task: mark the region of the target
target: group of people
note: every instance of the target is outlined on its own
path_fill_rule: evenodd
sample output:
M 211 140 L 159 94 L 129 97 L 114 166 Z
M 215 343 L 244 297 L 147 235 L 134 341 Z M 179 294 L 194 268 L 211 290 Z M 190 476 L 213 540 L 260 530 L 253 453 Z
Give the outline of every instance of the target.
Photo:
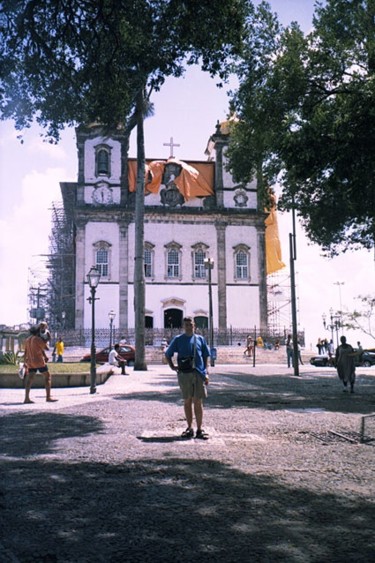
M 324 339 L 318 338 L 317 344 L 316 346 L 318 350 L 318 355 L 326 355 L 333 356 L 334 352 L 334 346 L 332 338 L 329 342 L 326 338 Z
M 253 337 L 249 334 L 246 339 L 246 346 L 243 352 L 244 356 L 251 357 L 253 356 L 255 347 L 268 349 L 269 350 L 279 350 L 280 346 L 280 343 L 278 339 L 273 343 L 264 341 L 260 334 L 254 341 Z
M 203 428 L 203 401 L 207 396 L 207 389 L 209 382 L 209 366 L 210 350 L 205 339 L 200 335 L 196 334 L 194 319 L 186 316 L 183 320 L 183 333 L 173 338 L 170 344 L 163 342 L 163 351 L 166 361 L 171 369 L 177 373 L 177 379 L 182 394 L 184 411 L 187 427 L 180 436 L 185 439 L 193 438 L 206 440 L 210 437 Z M 51 377 L 47 365 L 48 358 L 46 352 L 50 338 L 46 323 L 41 323 L 37 327 L 30 328 L 30 335 L 25 344 L 25 364 L 27 368 L 25 383 L 25 398 L 24 403 L 31 403 L 30 392 L 33 376 L 37 373 L 43 374 L 45 378 L 46 400 L 53 403 L 57 400 L 51 396 Z M 355 379 L 355 351 L 346 341 L 346 336 L 341 336 L 341 344 L 337 347 L 335 356 L 338 375 L 344 386 L 344 390 L 350 389 L 353 394 Z M 125 370 L 126 363 L 119 354 L 120 345 L 116 344 L 109 356 L 109 363 L 121 367 L 121 373 L 126 375 Z M 293 341 L 292 336 L 288 335 L 285 343 L 287 355 L 288 367 L 293 366 Z M 63 347 L 58 348 L 59 339 L 56 345 L 56 354 L 62 357 Z M 252 339 L 248 337 L 246 350 L 249 354 L 248 348 L 254 345 Z M 194 432 L 193 425 L 194 415 L 196 423 L 196 432 Z M 301 364 L 300 346 L 298 342 L 298 353 Z M 173 360 L 177 353 L 177 363 Z

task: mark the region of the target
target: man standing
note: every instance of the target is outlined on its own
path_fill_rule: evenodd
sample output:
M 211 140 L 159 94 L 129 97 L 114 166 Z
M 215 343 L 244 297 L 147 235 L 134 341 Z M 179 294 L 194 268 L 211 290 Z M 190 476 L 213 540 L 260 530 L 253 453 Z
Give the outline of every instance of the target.
M 193 318 L 186 316 L 183 320 L 183 325 L 184 333 L 175 337 L 165 352 L 166 359 L 171 369 L 177 372 L 178 376 L 178 381 L 184 402 L 184 410 L 187 423 L 187 428 L 182 434 L 182 438 L 191 438 L 195 435 L 192 427 L 193 421 L 193 408 L 197 425 L 196 438 L 206 440 L 208 439 L 208 434 L 202 429 L 203 417 L 203 400 L 207 395 L 207 386 L 209 381 L 208 370 L 208 359 L 210 356 L 210 351 L 204 338 L 194 332 L 195 327 Z M 172 357 L 177 352 L 177 367 L 173 362 Z
M 30 329 L 31 334 L 25 343 L 25 355 L 24 353 L 25 364 L 27 368 L 27 373 L 25 377 L 25 398 L 24 403 L 34 403 L 30 399 L 30 391 L 33 379 L 35 373 L 43 374 L 45 378 L 46 400 L 48 402 L 55 402 L 58 400 L 51 397 L 51 377 L 46 363 L 48 360 L 45 350 L 48 349 L 48 345 L 46 341 L 37 334 L 38 328 Z
M 119 344 L 116 344 L 114 348 L 110 351 L 108 359 L 109 364 L 121 368 L 121 374 L 123 375 L 127 375 L 125 371 L 126 362 L 118 353 L 120 348 Z

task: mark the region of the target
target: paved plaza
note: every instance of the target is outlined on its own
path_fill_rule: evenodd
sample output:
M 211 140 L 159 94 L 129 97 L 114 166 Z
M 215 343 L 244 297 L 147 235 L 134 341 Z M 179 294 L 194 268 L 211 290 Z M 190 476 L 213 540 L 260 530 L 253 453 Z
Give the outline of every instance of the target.
M 33 405 L 23 405 L 23 392 L 19 389 L 1 389 L 1 530 L 0 561 L 5 562 L 111 563 L 122 562 L 186 562 L 194 559 L 204 562 L 369 562 L 374 560 L 375 478 L 375 419 L 366 419 L 367 441 L 360 443 L 361 417 L 375 412 L 375 367 L 358 369 L 356 394 L 343 393 L 334 369 L 301 366 L 299 379 L 293 376 L 293 371 L 282 365 L 219 365 L 212 369 L 204 425 L 211 437 L 207 442 L 195 439 L 184 441 L 179 436 L 186 426 L 175 374 L 166 366 L 152 365 L 144 373 L 128 369 L 130 376 L 113 376 L 91 396 L 87 388 L 61 388 L 53 390 L 58 403 L 46 403 L 43 389 L 32 389 Z

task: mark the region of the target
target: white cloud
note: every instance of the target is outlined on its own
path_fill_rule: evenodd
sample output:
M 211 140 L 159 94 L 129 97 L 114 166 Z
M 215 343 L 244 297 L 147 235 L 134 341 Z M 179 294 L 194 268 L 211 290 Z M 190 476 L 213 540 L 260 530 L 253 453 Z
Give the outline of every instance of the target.
M 67 154 L 62 144 L 52 144 L 48 142 L 44 141 L 39 138 L 33 138 L 27 147 L 29 152 L 31 155 L 36 154 L 39 158 L 41 154 L 51 159 L 62 161 L 67 158 Z
M 60 168 L 50 168 L 43 174 L 32 172 L 24 177 L 17 204 L 10 211 L 6 220 L 0 221 L 0 261 L 3 273 L 0 282 L 0 293 L 2 300 L 0 322 L 5 324 L 14 325 L 27 320 L 28 269 L 32 265 L 37 264 L 39 268 L 42 264 L 42 260 L 39 255 L 48 253 L 51 222 L 51 210 L 52 202 L 61 200 L 59 182 L 64 175 L 64 170 Z

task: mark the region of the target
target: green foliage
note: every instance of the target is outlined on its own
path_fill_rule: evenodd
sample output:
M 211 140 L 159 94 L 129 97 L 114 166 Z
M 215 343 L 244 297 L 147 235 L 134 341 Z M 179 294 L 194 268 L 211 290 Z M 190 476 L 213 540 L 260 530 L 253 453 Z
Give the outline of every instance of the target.
M 253 64 L 262 80 L 255 83 L 251 67 L 242 75 L 240 88 L 233 102 L 243 129 L 237 138 L 237 154 L 231 153 L 231 164 L 240 177 L 245 178 L 254 172 L 253 145 L 260 153 L 264 174 L 270 182 L 277 177 L 284 189 L 279 206 L 284 209 L 296 208 L 310 239 L 322 246 L 325 251 L 333 254 L 351 247 L 373 247 L 375 232 L 375 181 L 374 166 L 375 132 L 375 0 L 329 0 L 316 8 L 313 31 L 305 37 L 295 24 L 277 33 L 275 29 L 259 51 Z M 245 64 L 252 60 L 246 50 Z M 246 151 L 250 156 L 250 163 L 246 166 Z M 273 43 L 275 52 L 269 56 Z
M 99 122 L 111 128 L 126 123 L 135 106 L 135 101 L 140 91 L 159 89 L 167 76 L 182 76 L 185 64 L 201 63 L 203 69 L 224 79 L 228 71 L 226 60 L 240 51 L 246 0 L 212 0 L 208 2 L 167 0 L 56 0 L 15 2 L 8 0 L 0 5 L 0 110 L 2 119 L 13 118 L 18 129 L 26 128 L 35 119 L 45 128 L 51 141 L 58 140 L 60 131 L 66 125 Z
M 0 354 L 0 364 L 7 365 L 16 365 L 19 358 L 18 357 L 14 352 L 5 352 L 7 353 Z

